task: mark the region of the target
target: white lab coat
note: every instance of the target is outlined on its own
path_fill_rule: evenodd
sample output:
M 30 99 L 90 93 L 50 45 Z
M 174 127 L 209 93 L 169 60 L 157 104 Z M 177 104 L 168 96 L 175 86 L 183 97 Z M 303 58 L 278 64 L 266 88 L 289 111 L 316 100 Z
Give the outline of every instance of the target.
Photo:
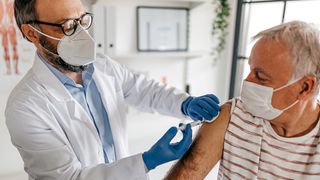
M 74 179 L 84 180 L 127 179 L 149 179 L 146 170 L 141 154 L 128 157 L 126 122 L 126 103 L 134 106 L 141 110 L 149 112 L 155 111 L 180 118 L 184 117 L 180 110 L 182 102 L 187 98 L 187 94 L 180 92 L 173 88 L 161 86 L 153 81 L 147 80 L 144 76 L 135 74 L 107 57 L 100 58 L 94 63 L 95 71 L 93 76 L 108 114 L 114 140 L 117 162 L 105 165 L 102 145 L 95 127 L 93 123 L 81 106 L 71 95 L 63 85 L 36 55 L 33 67 L 11 93 L 6 108 L 6 123 L 11 136 L 12 142 L 18 150 L 24 162 L 25 170 L 29 175 L 29 179 L 57 179 L 61 180 Z

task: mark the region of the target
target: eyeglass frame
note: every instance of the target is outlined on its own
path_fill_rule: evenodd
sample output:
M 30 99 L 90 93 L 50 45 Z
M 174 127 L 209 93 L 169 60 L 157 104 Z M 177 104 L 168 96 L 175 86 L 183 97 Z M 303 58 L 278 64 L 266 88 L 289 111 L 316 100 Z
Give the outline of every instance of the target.
M 75 33 L 78 26 L 79 24 L 81 27 L 81 23 L 80 25 L 79 22 L 84 16 L 89 15 L 90 15 L 91 19 L 91 23 L 90 24 L 85 30 L 89 29 L 92 26 L 93 22 L 93 13 L 86 12 L 85 14 L 84 12 L 84 14 L 80 16 L 82 17 L 72 19 L 71 17 L 71 19 L 67 19 L 61 23 L 53 23 L 47 22 L 36 20 L 31 20 L 26 22 L 26 24 L 41 24 L 53 26 L 58 27 L 60 27 L 64 35 L 68 36 L 72 36 Z M 76 21 L 74 29 L 72 34 L 66 34 L 65 30 L 64 29 L 64 24 L 68 21 L 71 20 L 73 20 L 75 23 Z

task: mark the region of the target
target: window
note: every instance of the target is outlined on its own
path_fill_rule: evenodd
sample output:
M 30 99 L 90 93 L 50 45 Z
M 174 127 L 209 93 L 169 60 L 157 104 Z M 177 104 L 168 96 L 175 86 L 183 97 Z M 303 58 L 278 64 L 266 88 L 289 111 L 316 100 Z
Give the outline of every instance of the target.
M 259 32 L 263 30 L 282 23 L 294 20 L 300 20 L 313 23 L 320 24 L 320 15 L 319 11 L 320 7 L 320 1 L 310 0 L 259 0 L 245 1 L 239 0 L 238 9 L 238 15 L 237 19 L 238 23 L 237 30 L 235 36 L 235 42 L 238 42 L 235 47 L 234 51 L 234 55 L 232 71 L 233 76 L 231 77 L 229 98 L 239 96 L 240 91 L 243 79 L 249 74 L 250 70 L 248 63 L 248 59 L 250 55 L 251 50 L 254 43 L 250 39 Z

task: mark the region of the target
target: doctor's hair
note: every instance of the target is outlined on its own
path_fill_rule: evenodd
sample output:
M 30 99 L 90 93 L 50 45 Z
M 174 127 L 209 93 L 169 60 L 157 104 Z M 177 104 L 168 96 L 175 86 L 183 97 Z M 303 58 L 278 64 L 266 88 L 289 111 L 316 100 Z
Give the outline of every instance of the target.
M 291 21 L 271 28 L 263 31 L 254 36 L 253 40 L 265 39 L 269 39 L 284 42 L 290 51 L 292 62 L 295 66 L 295 70 L 292 77 L 291 76 L 291 81 L 305 76 L 310 75 L 316 76 L 317 82 L 317 88 L 315 93 L 317 94 L 319 93 L 320 83 L 320 32 L 315 24 L 308 23 L 300 21 Z
M 17 25 L 20 30 L 24 38 L 25 36 L 23 33 L 21 28 L 22 24 L 26 24 L 28 21 L 35 20 L 37 19 L 36 6 L 36 0 L 15 0 L 14 3 L 14 13 Z

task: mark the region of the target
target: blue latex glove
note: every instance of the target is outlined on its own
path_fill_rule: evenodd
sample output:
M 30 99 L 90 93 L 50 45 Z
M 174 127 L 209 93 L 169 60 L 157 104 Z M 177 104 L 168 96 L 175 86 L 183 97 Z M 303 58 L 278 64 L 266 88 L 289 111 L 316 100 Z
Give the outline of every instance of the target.
M 211 120 L 216 116 L 217 116 L 220 109 L 219 103 L 220 103 L 218 98 L 212 94 L 202 96 L 198 97 L 188 97 L 182 104 L 181 109 L 184 115 L 188 115 L 191 119 L 196 120 Z
M 180 159 L 186 152 L 189 148 L 192 142 L 192 132 L 191 127 L 189 124 L 183 132 L 183 139 L 179 142 L 171 144 L 171 140 L 174 138 L 178 131 L 176 127 L 171 127 L 161 138 L 157 143 L 153 145 L 149 151 L 144 152 L 142 156 L 144 161 L 146 165 L 149 170 L 153 169 L 162 164 L 175 160 Z

